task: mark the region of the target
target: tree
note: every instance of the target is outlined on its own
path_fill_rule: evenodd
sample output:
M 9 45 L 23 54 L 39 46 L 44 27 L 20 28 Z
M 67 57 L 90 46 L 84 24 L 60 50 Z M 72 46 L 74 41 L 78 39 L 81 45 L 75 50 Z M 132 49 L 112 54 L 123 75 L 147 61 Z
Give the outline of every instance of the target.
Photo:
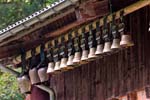
M 20 90 L 19 90 L 17 81 L 15 76 L 12 75 L 8 73 L 3 73 L 1 70 L 0 72 L 0 100 L 24 100 L 24 97 L 21 93 L 20 95 Z
M 1 1 L 0 2 L 0 16 L 1 14 L 0 21 L 0 29 L 2 29 L 6 27 L 11 24 L 12 24 L 21 19 L 28 16 L 36 11 L 37 11 L 43 8 L 44 7 L 45 7 L 56 1 L 57 0 L 3 0 Z

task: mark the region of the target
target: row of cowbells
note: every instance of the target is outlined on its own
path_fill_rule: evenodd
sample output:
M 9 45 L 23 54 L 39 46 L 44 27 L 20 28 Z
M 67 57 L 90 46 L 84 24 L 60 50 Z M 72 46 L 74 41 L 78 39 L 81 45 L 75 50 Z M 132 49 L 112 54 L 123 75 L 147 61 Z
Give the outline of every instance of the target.
M 89 61 L 93 60 L 98 57 L 98 55 L 106 54 L 114 51 L 115 50 L 119 49 L 123 47 L 129 47 L 134 45 L 134 44 L 131 38 L 131 35 L 127 34 L 123 34 L 121 37 L 121 41 L 120 39 L 113 39 L 112 43 L 110 42 L 105 42 L 104 44 L 100 44 L 95 48 L 90 48 L 89 52 L 88 50 L 83 50 L 81 54 L 81 52 L 75 52 L 75 54 L 70 56 L 67 58 L 62 58 L 61 61 L 53 62 L 49 62 L 48 69 L 47 68 L 47 73 L 55 73 L 62 70 L 67 69 L 65 70 L 70 69 L 71 69 L 75 66 L 77 66 L 81 64 L 87 63 Z
M 46 74 L 47 68 L 48 67 L 44 67 L 39 69 L 35 68 L 29 70 L 29 74 L 31 82 L 31 84 L 38 84 L 48 81 L 48 77 L 49 79 L 47 72 Z
M 124 35 L 126 34 L 122 35 L 121 40 L 120 42 L 120 39 L 113 39 L 112 43 L 110 42 L 105 42 L 104 46 L 104 50 L 103 47 L 103 43 L 102 45 L 98 45 L 97 48 L 96 52 L 94 53 L 97 55 L 105 53 L 109 52 L 108 53 L 112 51 L 116 50 L 123 47 L 129 47 L 134 45 L 133 41 L 132 40 L 130 35 Z
M 104 44 L 100 44 L 95 48 L 91 48 L 88 50 L 83 50 L 81 54 L 81 52 L 75 52 L 75 54 L 70 56 L 67 58 L 63 58 L 59 61 L 55 62 L 49 62 L 48 67 L 42 67 L 38 69 L 39 68 L 35 67 L 29 70 L 29 78 L 27 74 L 26 76 L 25 74 L 17 78 L 21 92 L 22 93 L 29 93 L 31 89 L 31 84 L 34 85 L 36 85 L 48 81 L 49 77 L 47 73 L 57 73 L 61 71 L 63 71 L 74 68 L 75 66 L 79 66 L 81 64 L 87 63 L 89 61 L 93 60 L 101 55 L 113 52 L 114 50 L 119 49 L 122 47 L 127 47 L 135 45 L 133 43 L 130 35 L 125 35 L 124 33 L 121 38 L 121 42 L 120 39 L 113 39 L 112 43 L 110 42 L 105 42 Z
M 24 75 L 17 78 L 18 83 L 21 93 L 30 93 L 31 89 L 31 85 L 33 84 L 34 85 L 40 84 L 45 82 L 48 81 L 48 74 L 46 73 L 47 69 L 46 66 L 45 68 L 41 68 L 38 70 L 35 68 L 31 69 L 29 72 L 29 77 L 28 76 L 28 75 Z M 30 80 L 29 78 L 30 77 Z
M 19 74 L 21 75 L 17 78 L 18 80 L 19 86 L 22 94 L 23 93 L 29 93 L 31 89 L 31 85 L 35 85 L 47 82 L 49 78 L 47 72 L 46 74 L 47 68 L 47 66 L 45 64 L 46 60 L 45 59 L 44 46 L 42 45 L 40 50 L 41 62 L 39 63 L 36 58 L 35 53 L 36 53 L 34 48 L 31 53 L 32 57 L 30 63 L 30 68 L 29 72 L 27 72 L 26 65 L 26 54 L 24 50 L 21 51 L 23 51 L 21 56 L 22 66 L 22 74 Z

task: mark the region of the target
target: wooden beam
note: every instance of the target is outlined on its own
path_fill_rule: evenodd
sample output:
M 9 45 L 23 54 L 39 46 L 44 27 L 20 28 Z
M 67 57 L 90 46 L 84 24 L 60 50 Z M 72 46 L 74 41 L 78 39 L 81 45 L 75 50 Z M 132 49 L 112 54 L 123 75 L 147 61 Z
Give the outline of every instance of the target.
M 120 11 L 123 10 L 124 10 L 124 14 L 125 16 L 140 9 L 141 8 L 145 7 L 146 6 L 150 5 L 150 0 L 141 0 L 127 7 L 116 12 L 116 19 L 120 18 Z M 89 31 L 89 27 L 88 29 L 89 24 L 93 24 L 94 28 L 93 26 L 93 29 L 96 29 L 96 22 L 99 21 L 100 21 L 100 26 L 103 26 L 103 18 L 99 19 L 98 19 L 93 22 L 86 25 L 85 28 L 86 26 L 86 31 Z M 22 57 L 20 55 L 18 56 L 14 59 L 17 63 L 15 64 L 19 64 L 21 62 L 20 58 Z M 30 52 L 32 51 L 30 49 L 28 52 L 27 50 L 27 55 L 26 59 L 29 59 L 31 56 Z M 106 22 L 110 22 L 112 19 L 112 15 L 111 13 L 108 17 L 108 21 Z M 82 27 L 78 28 L 77 28 L 79 35 L 83 34 L 81 32 Z M 53 44 L 54 40 L 52 40 L 48 41 L 45 45 L 47 49 L 48 47 L 48 43 L 51 42 L 52 42 Z M 40 48 L 39 50 L 40 45 L 35 49 L 37 50 L 37 54 L 41 53 L 40 52 Z M 75 30 L 73 33 L 73 36 L 75 36 Z M 67 38 L 67 33 L 65 36 L 66 40 Z

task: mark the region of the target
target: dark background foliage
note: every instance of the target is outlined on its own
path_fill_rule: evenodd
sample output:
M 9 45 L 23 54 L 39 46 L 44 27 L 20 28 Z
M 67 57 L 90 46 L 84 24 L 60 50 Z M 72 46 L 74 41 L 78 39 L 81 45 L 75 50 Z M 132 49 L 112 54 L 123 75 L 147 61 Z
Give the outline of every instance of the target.
M 0 16 L 1 14 L 0 21 L 0 29 L 4 28 L 9 25 L 12 24 L 17 21 L 35 12 L 36 11 L 40 10 L 42 8 L 47 6 L 56 1 L 57 0 L 0 0 Z

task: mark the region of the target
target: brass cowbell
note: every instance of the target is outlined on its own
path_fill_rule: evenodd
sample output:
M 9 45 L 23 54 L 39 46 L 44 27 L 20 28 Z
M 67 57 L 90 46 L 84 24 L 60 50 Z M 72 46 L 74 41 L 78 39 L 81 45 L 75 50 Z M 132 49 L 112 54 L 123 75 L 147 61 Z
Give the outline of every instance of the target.
M 61 70 L 66 70 L 70 67 L 67 66 L 68 55 L 66 45 L 64 42 L 65 41 L 65 37 L 63 35 L 61 38 L 61 45 L 60 50 L 61 48 L 61 53 L 60 54 L 62 58 L 61 57 L 61 61 L 60 66 Z
M 124 11 L 121 11 L 120 14 L 121 17 L 120 18 L 119 31 L 121 35 L 121 39 L 120 44 L 121 47 L 129 47 L 134 45 L 134 44 L 132 40 L 131 36 L 128 32 L 127 34 L 127 31 L 124 20 Z
M 80 41 L 80 37 L 78 36 L 76 36 L 74 40 L 75 44 L 74 43 L 75 50 L 75 54 L 73 59 L 73 63 L 76 64 L 80 64 L 81 56 L 81 52 Z M 78 35 L 78 33 L 75 34 Z
M 31 82 L 31 84 L 39 84 L 40 83 L 40 79 L 39 79 L 37 67 L 38 63 L 38 61 L 35 54 L 36 52 L 36 50 L 34 49 L 32 49 L 31 54 L 32 55 L 31 60 L 29 74 Z
M 89 50 L 88 45 L 88 35 L 89 34 L 85 33 L 85 28 L 82 29 L 81 42 L 82 54 L 81 58 L 81 62 L 82 64 L 87 63 Z
M 44 47 L 45 49 L 44 44 L 42 44 L 40 50 L 40 60 L 41 60 L 38 66 L 39 67 L 38 71 L 38 75 L 40 79 L 41 84 L 42 83 L 48 81 L 49 78 L 47 72 L 46 74 L 48 65 L 48 60 L 46 56 L 46 53 L 44 51 Z
M 27 71 L 26 68 L 26 61 L 25 60 L 26 56 L 25 51 L 23 51 L 21 56 L 22 68 L 22 72 L 18 78 L 17 79 L 18 83 L 21 93 L 26 93 L 26 94 L 31 92 L 31 83 L 29 79 L 28 75 L 26 71 Z
M 99 20 L 96 24 L 96 36 L 97 46 L 95 54 L 98 55 L 99 55 L 103 54 L 104 42 L 102 38 L 102 34 L 100 29 L 100 25 Z
M 127 34 L 123 34 L 121 37 L 120 46 L 123 47 L 129 47 L 134 45 L 133 41 L 132 40 L 131 35 Z
M 54 71 L 54 65 L 53 54 L 53 50 L 51 46 L 51 44 L 48 44 L 47 57 L 49 60 L 48 66 L 47 73 L 53 73 Z
M 55 43 L 54 56 L 53 54 L 55 63 L 54 70 L 56 73 L 61 71 L 60 66 L 61 61 L 59 60 L 61 60 L 60 56 L 60 52 L 58 42 L 58 40 L 53 41 L 55 42 Z
M 112 50 L 118 50 L 120 47 L 120 33 L 118 32 L 118 28 L 115 22 L 115 16 L 117 15 L 113 14 L 112 17 L 112 22 L 111 29 L 113 37 L 113 41 L 111 47 Z
M 67 43 L 68 51 L 68 57 L 67 66 L 70 66 L 68 67 L 73 68 L 74 65 L 75 67 L 75 64 L 73 62 L 74 55 L 75 53 L 74 42 L 72 38 L 72 33 L 69 33 L 68 36 L 68 45 Z
M 89 50 L 88 58 L 89 62 L 91 60 L 93 60 L 97 57 L 95 53 L 96 51 L 96 37 L 92 29 L 93 26 L 91 25 L 93 24 L 89 25 L 89 30 L 90 28 L 88 40 Z
M 103 34 L 104 42 L 105 40 L 103 52 L 104 53 L 106 54 L 111 52 L 111 41 L 110 37 L 111 31 L 108 31 L 107 20 L 107 16 L 106 16 L 103 21 L 104 21 Z

